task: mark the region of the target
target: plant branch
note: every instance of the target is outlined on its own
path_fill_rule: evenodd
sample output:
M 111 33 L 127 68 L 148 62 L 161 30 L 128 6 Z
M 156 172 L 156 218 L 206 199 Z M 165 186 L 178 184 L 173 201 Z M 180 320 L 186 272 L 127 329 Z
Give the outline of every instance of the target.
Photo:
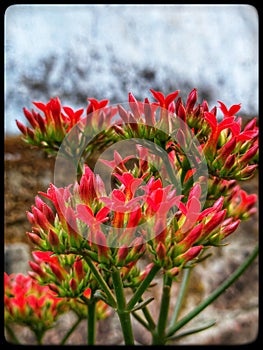
M 258 244 L 254 249 L 252 253 L 250 255 L 230 276 L 230 277 L 225 280 L 214 292 L 210 294 L 210 296 L 184 317 L 169 329 L 167 336 L 170 337 L 173 335 L 181 328 L 191 320 L 195 317 L 209 305 L 224 292 L 230 286 L 238 279 L 251 264 L 257 256 L 258 254 Z

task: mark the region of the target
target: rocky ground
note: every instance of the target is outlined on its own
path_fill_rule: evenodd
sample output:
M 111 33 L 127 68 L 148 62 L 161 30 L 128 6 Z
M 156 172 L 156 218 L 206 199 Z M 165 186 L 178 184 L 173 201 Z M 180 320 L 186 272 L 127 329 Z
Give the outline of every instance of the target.
M 27 262 L 30 258 L 30 254 L 33 248 L 26 236 L 26 231 L 30 230 L 30 225 L 27 220 L 26 213 L 34 202 L 34 198 L 38 191 L 46 191 L 49 183 L 53 181 L 53 174 L 54 160 L 50 159 L 41 151 L 24 144 L 19 137 L 6 137 L 5 144 L 5 230 L 4 238 L 5 246 L 5 272 L 25 272 L 29 269 Z M 191 323 L 215 319 L 216 325 L 210 329 L 181 339 L 177 344 L 190 345 L 237 345 L 248 344 L 254 341 L 258 335 L 258 259 L 256 259 L 243 275 L 212 304 Z M 222 248 L 211 248 L 212 256 L 194 269 L 189 285 L 189 294 L 182 310 L 182 315 L 193 308 L 207 296 L 239 266 L 254 248 L 258 241 L 258 216 L 256 215 L 251 219 L 241 224 L 238 230 L 228 240 L 229 245 Z M 113 313 L 109 318 L 98 323 L 97 334 L 97 345 L 113 345 L 122 344 L 122 338 L 117 317 Z M 58 344 L 69 327 L 74 321 L 74 315 L 68 313 L 59 320 L 55 328 L 47 332 L 44 339 L 45 344 Z M 86 325 L 84 320 L 69 338 L 66 344 L 77 345 L 85 344 L 86 336 Z M 29 330 L 16 326 L 14 330 L 23 344 L 34 344 L 35 340 Z M 150 344 L 150 338 L 134 319 L 135 335 L 137 344 Z M 157 283 L 152 292 L 156 298 L 149 306 L 156 318 L 159 301 L 159 290 L 161 283 Z M 243 185 L 249 193 L 258 193 L 258 181 L 257 176 Z M 175 303 L 178 287 L 174 285 L 172 292 L 171 313 Z M 158 275 L 157 282 L 162 278 Z

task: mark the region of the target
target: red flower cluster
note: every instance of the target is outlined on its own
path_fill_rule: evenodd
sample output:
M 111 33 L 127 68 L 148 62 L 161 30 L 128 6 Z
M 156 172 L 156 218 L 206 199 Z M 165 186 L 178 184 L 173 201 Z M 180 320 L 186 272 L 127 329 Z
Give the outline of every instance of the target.
M 68 310 L 68 309 L 63 298 L 58 298 L 56 294 L 47 287 L 39 285 L 38 283 L 29 276 L 26 276 L 22 274 L 13 274 L 9 275 L 4 272 L 4 287 L 5 321 L 7 324 L 12 323 L 20 323 L 18 324 L 29 326 L 36 335 L 41 338 L 46 331 L 47 330 L 53 327 L 56 321 L 61 314 Z
M 197 90 L 193 88 L 184 104 L 177 90 L 167 95 L 151 89 L 155 103 L 146 98 L 143 102 L 136 100 L 132 93 L 128 94 L 128 107 L 108 105 L 109 100 L 88 99 L 89 103 L 84 118 L 82 109 L 75 112 L 69 107 L 62 107 L 58 98 L 52 99 L 46 104 L 38 102 L 33 103 L 43 114 L 24 109 L 24 113 L 31 127 L 26 127 L 17 120 L 17 125 L 27 142 L 64 159 L 72 159 L 77 166 L 78 180 L 64 187 L 57 187 L 52 183 L 46 192 L 40 192 L 27 216 L 33 228 L 26 234 L 39 251 L 33 252 L 34 261 L 30 262 L 29 280 L 25 280 L 25 288 L 30 283 L 30 288 L 13 295 L 14 287 L 6 276 L 6 306 L 11 318 L 14 314 L 29 315 L 33 304 L 41 309 L 39 316 L 53 320 L 54 316 L 46 316 L 42 314 L 45 302 L 50 303 L 48 293 L 47 302 L 38 294 L 39 298 L 33 297 L 37 282 L 46 286 L 52 296 L 69 298 L 69 305 L 81 317 L 88 316 L 79 301 L 90 306 L 96 300 L 98 317 L 103 318 L 107 315 L 106 303 L 117 309 L 123 328 L 127 321 L 126 315 L 139 308 L 143 309 L 149 301 L 142 301 L 142 295 L 149 286 L 155 274 L 162 268 L 165 286 L 164 293 L 168 292 L 173 279 L 183 268 L 201 260 L 201 254 L 211 246 L 219 246 L 223 240 L 235 231 L 242 220 L 248 219 L 256 210 L 257 195 L 248 195 L 236 181 L 249 179 L 255 174 L 258 163 L 258 128 L 254 118 L 242 129 L 241 117 L 236 116 L 240 109 L 240 103 L 227 108 L 221 100 L 218 107 L 210 109 L 206 101 L 197 105 Z M 121 154 L 115 149 L 111 156 L 100 161 L 111 170 L 109 184 L 92 170 L 99 155 L 108 147 L 118 142 L 128 140 L 134 143 L 132 152 Z M 135 293 L 126 306 L 123 289 L 130 286 Z M 143 270 L 137 263 L 144 254 L 151 260 Z M 160 314 L 166 312 L 164 297 Z M 222 119 L 216 116 L 218 108 L 223 115 Z M 158 331 L 163 327 L 159 318 Z

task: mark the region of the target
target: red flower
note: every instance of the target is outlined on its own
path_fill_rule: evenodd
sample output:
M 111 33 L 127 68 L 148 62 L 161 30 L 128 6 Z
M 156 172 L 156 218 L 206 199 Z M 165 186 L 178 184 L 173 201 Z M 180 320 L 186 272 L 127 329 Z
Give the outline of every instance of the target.
M 175 100 L 178 95 L 180 90 L 177 90 L 169 94 L 165 97 L 163 93 L 155 91 L 156 90 L 150 89 L 151 92 L 154 97 L 158 102 L 160 107 L 171 111 L 171 108 L 174 112 L 174 105 L 172 105 L 173 101 Z

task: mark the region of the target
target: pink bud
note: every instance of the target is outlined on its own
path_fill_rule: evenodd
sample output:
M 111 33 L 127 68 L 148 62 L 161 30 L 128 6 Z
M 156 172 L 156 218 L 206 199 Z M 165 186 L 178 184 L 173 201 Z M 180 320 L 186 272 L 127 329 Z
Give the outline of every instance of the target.
M 147 97 L 145 100 L 144 107 L 144 113 L 146 124 L 152 126 L 154 125 L 154 117 L 152 109 L 149 101 Z
M 177 249 L 178 248 L 180 252 L 186 251 L 188 249 L 200 238 L 202 234 L 203 225 L 204 224 L 200 223 L 192 229 L 190 233 L 177 245 Z
M 240 177 L 243 178 L 248 178 L 252 176 L 255 171 L 255 170 L 258 166 L 258 164 L 252 164 L 254 165 L 249 165 L 244 168 L 240 173 Z
M 180 270 L 178 267 L 174 267 L 166 272 L 172 277 L 174 277 L 179 274 Z
M 46 133 L 46 128 L 44 120 L 38 112 L 35 116 L 35 118 L 37 122 L 39 125 L 39 127 L 41 131 L 43 134 Z
M 222 159 L 226 159 L 231 153 L 235 148 L 236 146 L 236 139 L 237 138 L 233 137 L 222 147 L 221 148 L 219 152 L 220 154 L 220 158 Z
M 256 118 L 253 118 L 252 120 L 248 122 L 244 128 L 244 131 L 251 130 L 253 130 L 255 127 L 257 122 Z
M 49 229 L 50 225 L 50 224 L 44 214 L 37 208 L 33 206 L 32 205 L 32 210 L 36 224 L 45 230 Z
M 166 255 L 166 249 L 163 243 L 160 241 L 158 244 L 157 249 L 156 247 L 156 252 L 159 259 L 161 260 L 165 259 Z
M 51 284 L 48 284 L 48 286 L 50 289 L 52 291 L 58 294 L 59 294 L 59 289 L 56 285 L 52 283 L 53 284 L 49 283 Z
M 28 232 L 26 233 L 29 238 L 31 241 L 33 243 L 40 247 L 42 247 L 44 242 L 38 235 L 31 232 Z
M 78 286 L 76 280 L 73 278 L 72 277 L 69 283 L 69 285 L 72 291 L 75 292 L 76 291 Z
M 75 271 L 78 281 L 81 281 L 85 276 L 85 272 L 83 268 L 83 263 L 81 258 L 77 258 L 77 259 L 74 263 L 74 267 Z
M 236 155 L 232 154 L 228 156 L 223 167 L 223 169 L 232 170 L 230 169 L 234 166 L 236 159 Z
M 129 121 L 128 114 L 126 110 L 120 105 L 116 106 L 118 107 L 118 111 L 121 118 L 124 122 L 125 123 L 127 124 Z
M 64 280 L 64 275 L 61 267 L 53 263 L 49 263 L 49 265 L 53 273 L 57 278 L 60 282 Z
M 186 119 L 186 111 L 182 103 L 180 103 L 178 107 L 178 109 L 177 114 L 179 118 L 181 118 L 185 123 Z
M 204 231 L 203 233 L 204 235 L 212 233 L 212 232 L 223 220 L 226 214 L 226 209 L 225 209 L 221 211 L 213 215 L 213 216 L 209 221 L 209 222 L 204 225 Z
M 140 113 L 138 103 L 137 101 L 131 92 L 129 92 L 128 97 L 129 104 L 132 111 L 134 115 L 135 119 L 136 120 L 140 119 Z
M 53 230 L 50 230 L 48 234 L 48 240 L 51 246 L 54 247 L 58 247 L 60 244 L 58 236 Z
M 31 128 L 27 127 L 26 130 L 27 135 L 33 140 L 35 139 L 35 135 L 33 130 Z
M 257 153 L 258 149 L 258 145 L 257 144 L 255 145 L 248 150 L 239 160 L 240 163 L 245 163 L 245 164 L 249 162 Z
M 177 257 L 177 258 L 181 257 L 179 258 L 183 259 L 183 263 L 185 264 L 186 262 L 191 260 L 198 256 L 198 255 L 202 249 L 204 247 L 201 245 L 192 247 L 186 252 Z
M 23 111 L 25 116 L 31 125 L 34 129 L 37 127 L 39 127 L 39 125 L 32 114 L 25 108 L 23 108 Z
M 220 234 L 220 237 L 222 234 L 222 239 L 226 238 L 228 236 L 234 232 L 237 228 L 239 225 L 241 221 L 241 219 L 240 221 L 239 219 L 234 222 L 230 224 L 229 224 L 223 228 Z
M 119 262 L 124 263 L 125 260 L 129 252 L 128 246 L 127 245 L 123 245 L 119 248 L 118 252 L 117 259 L 118 264 Z
M 197 90 L 195 87 L 189 94 L 188 98 L 186 102 L 186 109 L 187 113 L 191 112 L 192 111 L 195 104 L 197 100 Z
M 36 223 L 35 218 L 34 220 L 34 216 L 31 212 L 27 211 L 26 210 L 26 214 L 29 221 L 31 225 L 35 225 Z
M 26 136 L 27 136 L 27 129 L 20 121 L 16 120 L 16 122 L 17 126 L 22 133 Z
M 29 265 L 33 271 L 37 273 L 41 278 L 45 278 L 47 276 L 46 274 L 37 263 L 30 261 L 29 260 Z

